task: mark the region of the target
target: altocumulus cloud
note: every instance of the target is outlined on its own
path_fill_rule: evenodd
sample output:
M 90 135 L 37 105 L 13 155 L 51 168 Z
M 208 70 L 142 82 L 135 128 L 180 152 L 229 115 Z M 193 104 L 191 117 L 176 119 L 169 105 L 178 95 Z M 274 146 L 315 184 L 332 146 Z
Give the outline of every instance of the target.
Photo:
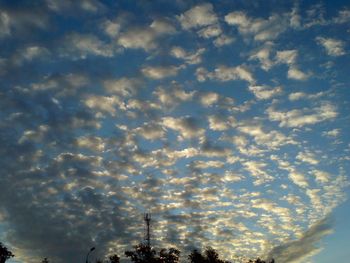
M 262 3 L 231 3 L 211 1 L 193 5 L 184 1 L 167 2 L 160 0 L 110 3 L 96 0 L 72 1 L 43 0 L 38 3 L 2 1 L 0 5 L 0 168 L 0 238 L 14 253 L 19 262 L 35 263 L 45 256 L 58 263 L 82 261 L 90 247 L 96 246 L 95 257 L 102 257 L 111 253 L 121 253 L 143 239 L 142 214 L 150 210 L 154 219 L 152 243 L 155 247 L 177 246 L 185 255 L 191 248 L 211 245 L 230 261 L 236 255 L 275 257 L 278 262 L 304 262 L 322 250 L 322 238 L 331 233 L 330 215 L 346 198 L 349 151 L 348 93 L 345 83 L 349 82 L 346 38 L 343 34 L 350 16 L 346 8 L 334 4 L 329 12 L 318 5 L 286 3 L 262 6 Z

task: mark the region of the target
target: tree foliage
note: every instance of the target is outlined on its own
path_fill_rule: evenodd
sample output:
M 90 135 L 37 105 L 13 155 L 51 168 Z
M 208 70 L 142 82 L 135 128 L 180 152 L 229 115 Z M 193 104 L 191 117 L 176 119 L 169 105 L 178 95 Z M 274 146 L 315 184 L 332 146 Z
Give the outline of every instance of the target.
M 12 258 L 10 257 L 14 257 L 14 254 L 10 251 L 0 242 L 0 263 L 5 263 L 7 259 Z
M 153 248 L 147 245 L 142 244 L 138 244 L 140 245 L 134 246 L 134 251 L 126 251 L 125 253 L 126 257 L 129 257 L 132 262 L 137 263 L 175 263 L 179 262 L 180 255 L 180 251 L 174 248 L 165 249 L 165 248 L 161 249 L 157 255 L 157 251 Z
M 120 261 L 120 259 L 118 255 L 116 254 L 109 256 L 109 263 L 119 263 Z
M 194 249 L 188 257 L 190 263 L 227 263 L 230 261 L 226 261 L 219 258 L 219 256 L 218 252 L 214 249 L 210 247 L 207 247 L 205 251 L 203 256 L 197 249 Z

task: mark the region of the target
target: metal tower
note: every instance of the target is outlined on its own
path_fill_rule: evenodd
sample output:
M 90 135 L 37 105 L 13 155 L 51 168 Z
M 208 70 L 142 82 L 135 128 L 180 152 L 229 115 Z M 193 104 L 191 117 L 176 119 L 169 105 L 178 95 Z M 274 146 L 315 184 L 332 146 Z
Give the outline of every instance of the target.
M 145 230 L 144 239 L 145 240 L 148 247 L 150 247 L 150 228 L 151 214 L 147 213 L 144 214 L 145 228 L 146 226 Z

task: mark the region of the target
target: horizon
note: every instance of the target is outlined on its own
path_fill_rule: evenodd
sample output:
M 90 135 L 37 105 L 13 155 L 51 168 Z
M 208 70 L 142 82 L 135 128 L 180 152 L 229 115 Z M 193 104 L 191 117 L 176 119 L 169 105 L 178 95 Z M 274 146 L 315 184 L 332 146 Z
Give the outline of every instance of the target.
M 350 112 L 349 69 L 350 11 L 347 1 L 203 1 L 57 0 L 5 0 L 0 2 L 0 115 L 0 241 L 17 256 L 8 263 L 35 263 L 46 257 L 57 263 L 77 262 L 92 246 L 96 257 L 115 253 L 119 255 L 143 239 L 143 213 L 152 213 L 152 243 L 156 247 L 177 247 L 185 256 L 193 248 L 214 247 L 227 261 L 238 255 L 249 257 L 273 258 L 279 263 L 324 263 L 343 260 L 350 256 L 345 247 L 350 243 L 349 205 L 350 137 Z

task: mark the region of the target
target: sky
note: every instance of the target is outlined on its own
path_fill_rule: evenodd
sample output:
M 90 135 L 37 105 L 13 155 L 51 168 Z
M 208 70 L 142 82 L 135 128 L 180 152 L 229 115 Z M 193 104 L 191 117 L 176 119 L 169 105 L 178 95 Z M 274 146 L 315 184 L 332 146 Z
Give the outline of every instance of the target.
M 214 247 L 225 259 L 234 260 L 235 256 L 273 258 L 280 263 L 322 263 L 342 261 L 349 258 L 348 245 L 350 241 L 349 219 L 350 125 L 350 59 L 350 10 L 345 1 L 270 1 L 118 0 L 35 0 L 0 0 L 0 239 L 16 256 L 11 263 L 35 263 L 46 257 L 56 263 L 83 262 L 90 247 L 96 246 L 91 259 L 114 253 L 120 254 L 143 240 L 143 213 L 148 212 L 152 214 L 151 244 L 156 248 L 175 246 L 185 254 L 193 248 Z

